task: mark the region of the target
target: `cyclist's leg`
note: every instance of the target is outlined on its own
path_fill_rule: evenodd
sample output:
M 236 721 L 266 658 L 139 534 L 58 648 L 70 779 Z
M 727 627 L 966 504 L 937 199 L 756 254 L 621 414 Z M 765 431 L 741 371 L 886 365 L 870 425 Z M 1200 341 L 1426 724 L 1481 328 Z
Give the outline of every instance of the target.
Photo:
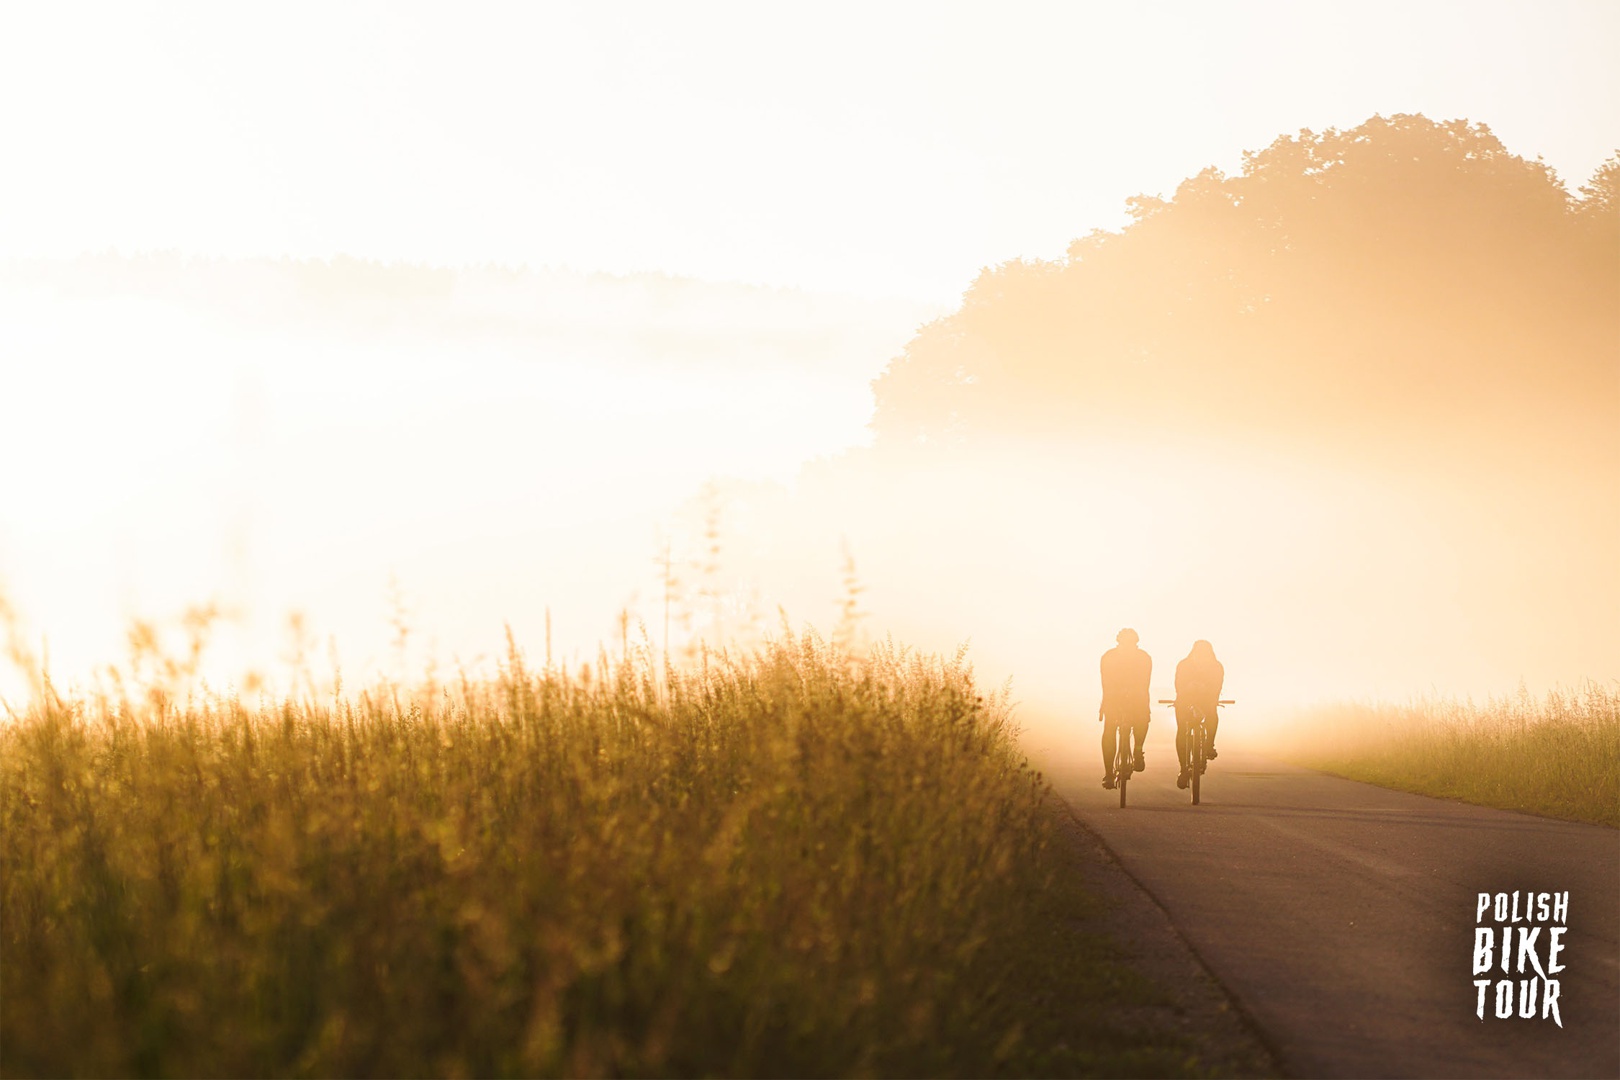
M 1212 758 L 1216 756 L 1214 752 L 1215 746 L 1215 738 L 1219 723 L 1219 709 L 1212 704 L 1208 710 L 1205 722 L 1206 740 L 1206 756 Z
M 1150 718 L 1145 716 L 1136 720 L 1132 726 L 1134 737 L 1134 766 L 1138 772 L 1145 770 L 1145 760 L 1143 752 Z
M 1101 743 L 1105 780 L 1113 778 L 1114 772 L 1114 764 L 1117 747 L 1116 740 L 1118 733 L 1118 725 L 1116 719 L 1105 715 Z

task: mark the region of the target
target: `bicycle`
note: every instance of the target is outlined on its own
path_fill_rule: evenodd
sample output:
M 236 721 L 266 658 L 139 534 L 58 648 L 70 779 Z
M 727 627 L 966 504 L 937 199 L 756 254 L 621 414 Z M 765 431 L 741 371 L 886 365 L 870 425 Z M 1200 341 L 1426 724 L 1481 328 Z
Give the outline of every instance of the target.
M 1192 719 L 1186 734 L 1187 761 L 1191 777 L 1190 784 L 1192 805 L 1199 805 L 1201 800 L 1201 776 L 1207 768 L 1205 753 L 1207 740 L 1204 726 L 1205 716 L 1199 707 L 1191 705 Z M 1178 703 L 1177 699 L 1159 699 L 1158 704 L 1174 706 Z M 1222 699 L 1217 701 L 1217 706 L 1235 704 L 1235 699 Z
M 1131 742 L 1134 724 L 1120 723 L 1117 727 L 1116 751 L 1113 766 L 1116 786 L 1119 792 L 1119 805 L 1123 810 L 1127 805 L 1127 783 L 1134 770 L 1134 757 L 1131 750 Z M 1102 711 L 1099 709 L 1099 721 L 1106 723 Z

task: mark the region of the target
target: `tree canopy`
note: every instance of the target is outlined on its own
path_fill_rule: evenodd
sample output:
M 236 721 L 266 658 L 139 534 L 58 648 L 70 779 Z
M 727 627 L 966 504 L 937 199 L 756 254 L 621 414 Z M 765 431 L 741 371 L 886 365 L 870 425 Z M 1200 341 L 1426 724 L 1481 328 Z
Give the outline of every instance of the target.
M 1310 439 L 1433 438 L 1438 428 L 1482 434 L 1506 424 L 1562 423 L 1572 411 L 1609 421 L 1620 406 L 1620 158 L 1612 159 L 1573 197 L 1547 165 L 1514 155 L 1482 124 L 1400 115 L 1374 118 L 1351 130 L 1303 131 L 1246 156 L 1237 176 L 1209 169 L 1183 182 L 1170 198 L 1130 199 L 1131 223 L 1118 233 L 1093 232 L 1055 262 L 1016 260 L 980 274 L 955 312 L 924 327 L 875 383 L 878 445 L 972 438 L 978 432 L 1064 432 L 1180 428 L 1203 423 Z

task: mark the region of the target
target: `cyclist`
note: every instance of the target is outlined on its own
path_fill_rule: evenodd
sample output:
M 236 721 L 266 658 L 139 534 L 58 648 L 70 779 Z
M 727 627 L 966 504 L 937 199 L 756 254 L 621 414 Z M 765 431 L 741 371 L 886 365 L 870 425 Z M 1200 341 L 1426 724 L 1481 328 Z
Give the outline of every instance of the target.
M 1197 640 L 1188 656 L 1177 664 L 1175 677 L 1176 699 L 1175 711 L 1177 724 L 1176 745 L 1180 766 L 1177 787 L 1184 789 L 1189 786 L 1190 776 L 1187 746 L 1187 732 L 1193 721 L 1193 712 L 1195 708 L 1203 713 L 1207 733 L 1205 755 L 1207 761 L 1217 757 L 1214 741 L 1218 725 L 1218 702 L 1224 681 L 1224 667 L 1216 657 L 1212 646 L 1207 640 Z
M 1098 716 L 1104 725 L 1101 746 L 1105 773 L 1102 787 L 1113 790 L 1117 779 L 1113 770 L 1117 738 L 1129 739 L 1133 730 L 1136 736 L 1133 766 L 1135 771 L 1144 771 L 1145 761 L 1142 748 L 1150 717 L 1149 685 L 1151 680 L 1152 657 L 1138 647 L 1139 635 L 1132 628 L 1121 629 L 1116 637 L 1117 646 L 1101 657 L 1102 701 Z

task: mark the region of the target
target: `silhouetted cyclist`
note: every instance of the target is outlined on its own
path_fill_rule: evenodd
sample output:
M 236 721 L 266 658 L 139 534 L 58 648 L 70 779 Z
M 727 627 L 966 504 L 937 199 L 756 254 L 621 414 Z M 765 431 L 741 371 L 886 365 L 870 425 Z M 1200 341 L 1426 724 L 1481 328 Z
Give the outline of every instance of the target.
M 1218 725 L 1218 703 L 1224 680 L 1224 666 L 1217 660 L 1211 644 L 1205 640 L 1197 640 L 1188 656 L 1178 663 L 1175 676 L 1176 702 L 1175 709 L 1177 725 L 1176 747 L 1181 767 L 1176 786 L 1185 789 L 1189 786 L 1190 775 L 1186 742 L 1188 728 L 1194 721 L 1194 709 L 1202 713 L 1207 734 L 1205 755 L 1207 760 L 1217 757 L 1214 741 Z
M 1116 781 L 1113 768 L 1115 758 L 1117 737 L 1129 738 L 1135 733 L 1134 771 L 1143 771 L 1146 766 L 1142 748 L 1150 718 L 1149 688 L 1152 664 L 1150 655 L 1138 648 L 1139 637 L 1135 630 L 1126 628 L 1116 635 L 1117 646 L 1107 651 L 1101 658 L 1101 674 L 1103 694 L 1099 717 L 1104 724 L 1101 746 L 1105 772 L 1103 788 L 1114 789 Z

